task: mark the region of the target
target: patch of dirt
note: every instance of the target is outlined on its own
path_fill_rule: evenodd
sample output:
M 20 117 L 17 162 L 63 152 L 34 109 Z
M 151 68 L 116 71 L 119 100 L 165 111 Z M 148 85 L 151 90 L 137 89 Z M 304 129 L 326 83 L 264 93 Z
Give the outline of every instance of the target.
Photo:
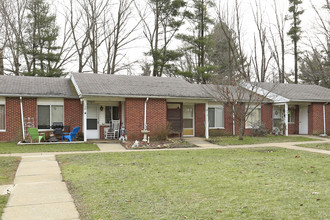
M 135 144 L 135 141 L 126 141 L 124 144 L 123 142 L 121 143 L 123 147 L 124 147 L 127 149 L 157 149 L 176 148 L 185 148 L 198 147 L 198 146 L 191 144 L 184 140 L 179 138 L 172 138 L 165 141 L 150 141 L 150 143 L 139 141 L 138 140 L 138 144 Z

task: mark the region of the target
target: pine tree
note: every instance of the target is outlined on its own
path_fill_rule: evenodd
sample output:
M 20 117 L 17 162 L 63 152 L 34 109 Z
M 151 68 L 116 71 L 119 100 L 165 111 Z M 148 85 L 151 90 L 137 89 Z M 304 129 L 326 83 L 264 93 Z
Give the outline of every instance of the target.
M 290 5 L 289 7 L 289 11 L 292 15 L 291 14 L 290 19 L 292 19 L 291 27 L 288 33 L 287 33 L 291 38 L 294 45 L 294 70 L 295 84 L 299 83 L 298 82 L 298 57 L 299 53 L 298 48 L 298 41 L 300 40 L 301 36 L 301 30 L 300 23 L 301 25 L 300 15 L 303 14 L 304 10 L 300 9 L 299 5 L 302 4 L 302 0 L 289 0 Z
M 60 60 L 60 56 L 58 52 L 59 47 L 55 45 L 58 36 L 59 30 L 58 26 L 56 24 L 56 16 L 51 14 L 49 4 L 43 0 L 29 0 L 27 7 L 28 13 L 27 15 L 28 25 L 25 33 L 27 38 L 26 44 L 25 51 L 28 57 L 29 63 L 27 70 L 23 75 L 38 76 L 58 77 L 64 74 L 63 73 L 62 70 L 54 67 L 54 63 L 58 62 Z
M 183 51 L 184 51 L 186 61 L 186 64 L 178 74 L 183 75 L 187 80 L 196 82 L 204 84 L 208 82 L 215 67 L 209 64 L 206 58 L 206 46 L 208 43 L 208 31 L 213 22 L 209 14 L 209 9 L 214 6 L 213 2 L 209 0 L 194 0 L 192 7 L 193 11 L 186 11 L 186 16 L 191 23 L 194 29 L 188 32 L 193 34 L 181 34 L 176 36 L 183 41 L 184 45 Z

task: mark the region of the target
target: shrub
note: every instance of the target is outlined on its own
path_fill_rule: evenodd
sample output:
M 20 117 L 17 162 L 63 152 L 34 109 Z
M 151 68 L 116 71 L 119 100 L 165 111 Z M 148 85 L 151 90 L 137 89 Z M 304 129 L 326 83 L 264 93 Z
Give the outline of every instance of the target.
M 76 140 L 79 141 L 84 141 L 84 134 L 82 132 L 78 132 L 76 136 Z
M 259 124 L 257 125 L 253 125 L 252 128 L 253 130 L 252 135 L 254 136 L 261 137 L 266 136 L 269 132 L 269 131 L 264 124 Z
M 171 124 L 168 122 L 167 122 L 165 127 L 162 127 L 156 130 L 153 134 L 151 138 L 154 140 L 159 141 L 164 141 L 168 139 L 169 134 L 173 133 L 172 132 Z

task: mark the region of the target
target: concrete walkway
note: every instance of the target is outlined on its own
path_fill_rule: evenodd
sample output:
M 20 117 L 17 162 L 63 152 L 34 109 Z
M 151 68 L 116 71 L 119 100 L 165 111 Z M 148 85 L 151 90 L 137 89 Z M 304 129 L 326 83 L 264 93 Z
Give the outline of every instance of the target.
M 10 197 L 2 217 L 3 220 L 35 220 L 40 219 L 44 220 L 51 219 L 79 219 L 79 215 L 73 202 L 73 200 L 67 189 L 66 185 L 62 180 L 61 172 L 54 155 L 44 155 L 40 156 L 23 156 L 18 168 L 14 181 L 14 188 L 12 189 Z
M 296 146 L 294 145 L 305 144 L 313 144 L 313 143 L 317 144 L 326 143 L 330 143 L 330 140 L 329 140 L 322 138 L 315 138 L 319 140 L 314 141 L 296 142 L 271 143 L 256 144 L 246 145 L 233 145 L 221 146 L 214 144 L 211 143 L 207 141 L 206 142 L 204 138 L 192 137 L 194 138 L 186 138 L 185 140 L 202 148 L 203 149 L 221 149 L 242 148 L 246 148 L 267 147 L 277 147 L 289 149 L 294 150 L 306 151 L 316 153 L 318 153 L 330 155 L 330 151 L 327 150 L 308 148 Z

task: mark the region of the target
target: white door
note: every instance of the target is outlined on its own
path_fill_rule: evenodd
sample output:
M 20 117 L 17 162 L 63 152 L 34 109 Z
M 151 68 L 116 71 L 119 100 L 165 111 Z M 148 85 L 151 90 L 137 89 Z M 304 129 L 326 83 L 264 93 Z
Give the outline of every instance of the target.
M 308 106 L 299 106 L 299 134 L 308 134 Z
M 87 108 L 87 139 L 99 139 L 99 134 L 98 117 L 98 106 L 94 105 L 88 105 Z

